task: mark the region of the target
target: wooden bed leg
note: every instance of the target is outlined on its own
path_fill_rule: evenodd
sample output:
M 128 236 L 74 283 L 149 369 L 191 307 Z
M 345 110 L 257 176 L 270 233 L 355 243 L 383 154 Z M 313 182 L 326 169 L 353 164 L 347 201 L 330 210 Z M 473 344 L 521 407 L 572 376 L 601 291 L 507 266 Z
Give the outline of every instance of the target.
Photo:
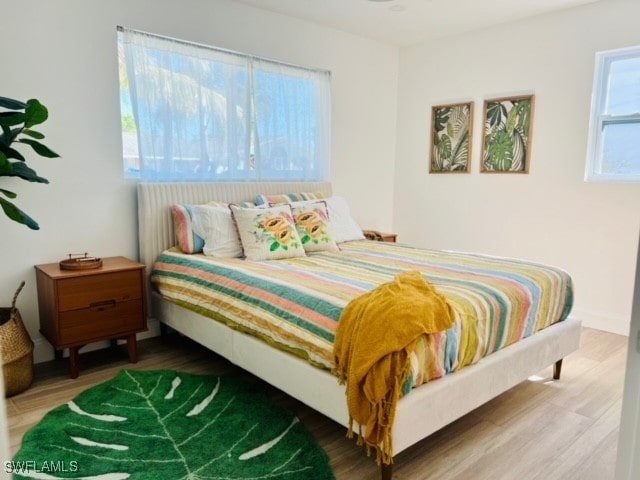
M 381 463 L 381 479 L 384 480 L 392 480 L 392 474 L 393 464 L 387 464 Z
M 560 379 L 562 365 L 563 359 L 560 359 L 554 364 L 553 377 L 556 380 Z
M 160 335 L 162 340 L 164 341 L 167 339 L 168 331 L 168 327 L 165 323 L 160 321 L 159 323 L 160 331 Z

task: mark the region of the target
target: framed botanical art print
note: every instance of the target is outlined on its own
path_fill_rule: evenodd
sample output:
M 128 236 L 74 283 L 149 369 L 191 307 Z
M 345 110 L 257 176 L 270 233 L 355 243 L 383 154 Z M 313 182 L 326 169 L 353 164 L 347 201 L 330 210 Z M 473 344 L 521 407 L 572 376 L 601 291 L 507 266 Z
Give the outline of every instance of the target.
M 481 163 L 481 173 L 528 173 L 530 160 L 532 127 L 533 123 L 534 95 L 526 95 L 485 100 L 484 104 L 483 121 L 484 125 L 483 144 Z
M 430 166 L 429 173 L 466 173 L 470 172 L 471 156 L 471 147 L 473 123 L 473 102 L 462 103 L 436 106 L 432 107 Z

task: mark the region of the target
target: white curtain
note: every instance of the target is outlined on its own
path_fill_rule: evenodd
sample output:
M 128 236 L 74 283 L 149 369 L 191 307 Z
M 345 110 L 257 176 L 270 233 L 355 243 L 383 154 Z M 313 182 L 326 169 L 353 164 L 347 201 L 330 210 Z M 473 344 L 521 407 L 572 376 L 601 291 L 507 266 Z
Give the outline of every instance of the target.
M 328 179 L 328 159 L 330 155 L 330 121 L 329 108 L 330 98 L 328 73 L 292 67 L 258 59 L 252 59 L 252 87 L 253 108 L 256 119 L 255 140 L 253 144 L 256 166 L 261 178 L 291 180 Z
M 285 65 L 271 61 L 122 28 L 120 32 L 131 106 L 135 122 L 139 161 L 139 178 L 146 181 L 160 181 L 263 180 L 325 180 L 329 175 L 330 135 L 330 77 L 328 72 Z

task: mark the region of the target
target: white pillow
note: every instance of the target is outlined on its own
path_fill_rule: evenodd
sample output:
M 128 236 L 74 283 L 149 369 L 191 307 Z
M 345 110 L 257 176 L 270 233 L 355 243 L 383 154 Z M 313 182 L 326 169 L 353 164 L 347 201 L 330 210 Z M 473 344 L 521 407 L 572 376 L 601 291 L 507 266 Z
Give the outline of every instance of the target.
M 348 241 L 365 239 L 364 235 L 361 228 L 351 215 L 349 206 L 343 197 L 333 196 L 323 200 L 327 206 L 329 218 L 331 223 L 331 229 L 335 243 L 340 243 Z
M 198 235 L 203 238 L 204 242 L 203 252 L 205 255 L 222 258 L 230 258 L 241 257 L 243 253 L 242 246 L 234 223 L 230 211 L 228 207 L 222 207 L 206 205 L 194 205 L 192 208 L 193 216 L 192 221 L 193 231 Z

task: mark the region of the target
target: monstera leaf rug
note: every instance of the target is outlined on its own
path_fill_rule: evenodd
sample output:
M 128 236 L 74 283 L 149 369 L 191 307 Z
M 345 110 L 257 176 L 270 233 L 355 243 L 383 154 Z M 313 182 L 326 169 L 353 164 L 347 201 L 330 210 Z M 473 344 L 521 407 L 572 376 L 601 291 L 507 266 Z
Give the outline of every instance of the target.
M 166 370 L 158 371 L 123 370 L 112 380 L 87 390 L 71 401 L 51 411 L 25 435 L 21 449 L 10 464 L 15 478 L 57 479 L 61 478 L 178 480 L 183 479 L 334 479 L 325 453 L 310 434 L 292 413 L 272 403 L 259 387 L 230 377 L 201 376 Z

